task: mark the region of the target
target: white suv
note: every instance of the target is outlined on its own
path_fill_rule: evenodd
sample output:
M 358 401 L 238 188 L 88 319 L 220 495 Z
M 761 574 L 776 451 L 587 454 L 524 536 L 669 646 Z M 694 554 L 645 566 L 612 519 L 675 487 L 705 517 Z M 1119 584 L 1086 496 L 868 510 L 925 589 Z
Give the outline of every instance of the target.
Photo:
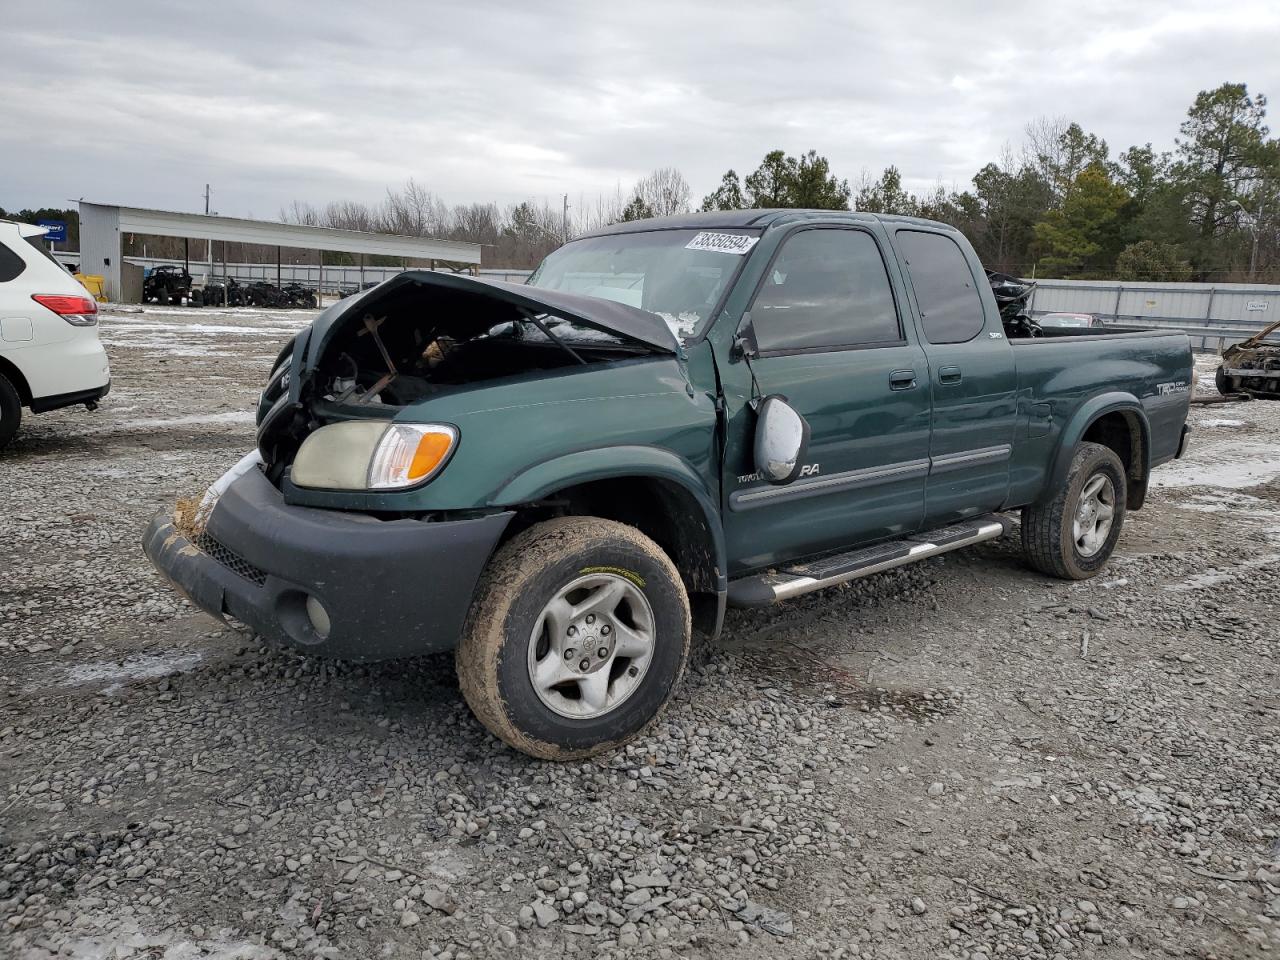
M 81 404 L 93 409 L 110 388 L 110 374 L 107 356 L 99 340 L 97 306 L 84 287 L 40 247 L 27 240 L 44 235 L 44 228 L 0 219 L 0 448 L 6 445 L 17 432 L 24 405 L 35 413 Z

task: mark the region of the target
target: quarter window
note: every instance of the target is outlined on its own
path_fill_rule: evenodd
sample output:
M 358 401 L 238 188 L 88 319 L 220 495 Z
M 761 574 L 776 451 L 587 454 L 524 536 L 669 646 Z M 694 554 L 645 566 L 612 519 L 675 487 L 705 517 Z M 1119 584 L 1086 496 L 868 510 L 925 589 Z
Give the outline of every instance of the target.
M 885 345 L 902 342 L 901 328 L 886 269 L 876 241 L 866 232 L 848 229 L 808 229 L 787 239 L 769 270 L 751 308 L 751 321 L 760 352 Z
M 0 241 L 0 282 L 7 282 L 16 278 L 25 270 L 26 264 L 23 258 L 7 247 L 4 243 Z
M 897 233 L 897 243 L 907 263 L 909 275 L 921 313 L 926 340 L 933 344 L 961 343 L 971 340 L 981 332 L 985 321 L 982 301 L 974 282 L 973 274 L 961 249 L 951 238 L 940 234 L 904 230 Z

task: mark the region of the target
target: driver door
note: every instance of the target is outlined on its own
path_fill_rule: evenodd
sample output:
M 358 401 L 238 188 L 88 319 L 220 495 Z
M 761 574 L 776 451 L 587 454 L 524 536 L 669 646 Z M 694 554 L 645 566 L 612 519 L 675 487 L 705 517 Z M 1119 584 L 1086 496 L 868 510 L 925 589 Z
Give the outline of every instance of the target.
M 748 309 L 755 358 L 735 357 L 727 366 L 724 385 L 731 413 L 725 463 L 725 529 L 732 576 L 802 557 L 912 533 L 922 527 L 929 459 L 931 405 L 927 362 L 910 323 L 904 321 L 904 300 L 895 266 L 892 275 L 880 240 L 871 230 L 853 226 L 798 227 L 779 247 Z M 789 484 L 773 486 L 757 475 L 753 461 L 754 414 L 750 405 L 753 372 L 760 396 L 780 393 L 808 422 L 811 436 L 801 475 Z

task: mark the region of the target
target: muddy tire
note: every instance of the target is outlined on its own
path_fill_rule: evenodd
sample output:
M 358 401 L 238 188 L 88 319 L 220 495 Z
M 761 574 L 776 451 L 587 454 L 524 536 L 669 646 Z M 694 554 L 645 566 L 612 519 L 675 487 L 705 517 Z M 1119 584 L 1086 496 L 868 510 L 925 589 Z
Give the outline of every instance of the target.
M 22 406 L 21 399 L 15 387 L 6 377 L 0 374 L 0 449 L 4 448 L 15 436 L 20 426 L 22 415 Z
M 611 750 L 639 736 L 659 714 L 681 677 L 689 655 L 691 635 L 690 605 L 681 577 L 668 556 L 649 538 L 622 523 L 587 517 L 564 517 L 537 524 L 512 539 L 493 556 L 480 581 L 455 658 L 462 693 L 474 714 L 489 731 L 515 749 L 545 760 L 572 760 Z
M 1215 385 L 1218 391 L 1222 395 L 1231 395 L 1239 392 L 1232 384 L 1231 378 L 1226 375 L 1225 370 L 1223 366 L 1219 366 L 1215 373 Z
M 1022 509 L 1021 533 L 1024 552 L 1030 565 L 1048 575 L 1071 580 L 1089 579 L 1099 573 L 1113 552 L 1121 532 L 1126 506 L 1126 477 L 1122 462 L 1112 450 L 1099 444 L 1084 442 L 1077 447 L 1063 488 L 1050 500 Z

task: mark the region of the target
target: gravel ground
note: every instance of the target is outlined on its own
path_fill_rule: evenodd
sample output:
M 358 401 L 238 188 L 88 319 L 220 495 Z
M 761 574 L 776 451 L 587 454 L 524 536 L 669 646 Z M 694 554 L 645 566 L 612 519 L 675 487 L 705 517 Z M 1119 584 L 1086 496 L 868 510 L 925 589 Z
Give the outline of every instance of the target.
M 0 579 L 0 957 L 473 957 L 539 955 L 724 957 L 1244 957 L 1280 955 L 1280 589 L 1280 404 L 1260 402 L 1192 408 L 1196 432 L 1189 458 L 1160 471 L 1146 510 L 1131 516 L 1109 571 L 1083 585 L 1047 580 L 1023 568 L 1014 541 L 1001 541 L 755 613 L 731 613 L 725 635 L 648 736 L 617 755 L 564 766 L 533 761 L 492 741 L 465 710 L 447 656 L 373 667 L 315 662 L 261 647 L 193 610 L 155 576 L 138 547 L 145 520 L 176 496 L 202 488 L 252 444 L 252 403 L 280 343 L 308 314 L 174 309 L 103 315 L 116 381 L 104 407 L 34 416 L 3 460 Z

